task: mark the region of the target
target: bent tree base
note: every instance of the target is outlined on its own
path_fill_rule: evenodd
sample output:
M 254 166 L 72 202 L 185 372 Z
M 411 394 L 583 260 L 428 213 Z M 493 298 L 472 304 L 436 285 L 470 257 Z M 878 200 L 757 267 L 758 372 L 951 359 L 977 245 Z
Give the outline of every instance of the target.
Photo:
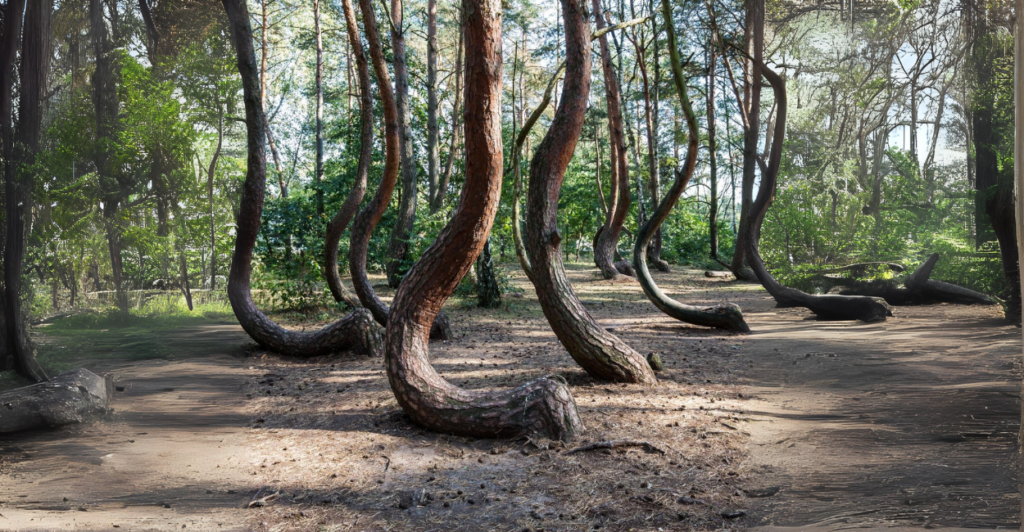
M 247 5 L 244 0 L 223 0 L 237 57 L 237 63 L 243 84 L 243 95 L 247 133 L 247 169 L 240 200 L 237 218 L 235 250 L 232 258 L 228 283 L 228 297 L 240 325 L 260 345 L 283 354 L 295 356 L 318 356 L 344 351 L 377 355 L 383 350 L 380 329 L 367 310 L 358 309 L 329 326 L 314 332 L 300 332 L 287 330 L 275 323 L 257 309 L 252 299 L 250 288 L 252 255 L 259 232 L 266 185 L 266 129 L 260 97 L 259 78 Z
M 479 437 L 509 437 L 532 434 L 565 441 L 572 439 L 584 429 L 574 400 L 566 384 L 555 378 L 543 378 L 511 390 L 492 392 L 469 391 L 458 388 L 441 377 L 430 363 L 428 333 L 444 301 L 451 296 L 484 247 L 500 201 L 502 170 L 501 124 L 501 0 L 463 0 L 466 45 L 465 130 L 466 177 L 461 198 L 450 221 L 402 281 L 395 298 L 388 323 L 385 350 L 385 364 L 390 385 L 398 402 L 414 422 L 430 430 Z M 371 0 L 360 0 L 367 22 L 372 18 Z
M 785 287 L 774 278 L 767 269 L 760 254 L 758 238 L 764 218 L 773 200 L 782 153 L 786 113 L 786 93 L 784 83 L 780 76 L 763 64 L 757 64 L 764 76 L 772 86 L 776 101 L 777 116 L 769 160 L 764 172 L 756 200 L 751 208 L 751 223 L 743 237 L 747 242 L 749 264 L 760 282 L 781 307 L 804 307 L 815 313 L 819 318 L 829 320 L 859 320 L 867 322 L 884 321 L 887 316 L 892 316 L 892 308 L 883 298 L 860 296 L 830 295 L 811 295 L 794 288 Z
M 704 308 L 681 303 L 667 296 L 655 283 L 648 268 L 649 247 L 656 236 L 661 225 L 667 218 L 691 179 L 697 160 L 699 137 L 697 122 L 688 94 L 677 44 L 669 0 L 661 0 L 668 38 L 670 57 L 677 90 L 686 119 L 689 131 L 688 151 L 682 168 L 676 170 L 673 185 L 652 214 L 651 218 L 640 228 L 634 248 L 633 259 L 638 279 L 645 294 L 655 306 L 671 317 L 687 323 L 746 333 L 750 330 L 739 307 L 735 304 L 723 303 Z

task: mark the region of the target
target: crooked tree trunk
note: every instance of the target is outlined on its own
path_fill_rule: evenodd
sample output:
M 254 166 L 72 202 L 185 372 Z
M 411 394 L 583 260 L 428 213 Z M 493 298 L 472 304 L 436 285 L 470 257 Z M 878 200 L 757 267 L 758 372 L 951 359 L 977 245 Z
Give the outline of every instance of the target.
M 566 32 L 567 68 L 562 97 L 549 130 L 538 147 L 531 164 L 527 209 L 526 242 L 533 273 L 533 281 L 544 313 L 560 341 L 574 359 L 593 377 L 604 380 L 652 384 L 656 382 L 653 371 L 641 355 L 598 325 L 580 303 L 567 278 L 562 261 L 561 246 L 562 237 L 558 230 L 558 200 L 565 173 L 582 130 L 590 88 L 590 33 L 584 0 L 562 0 Z
M 757 166 L 757 151 L 760 132 L 760 120 L 762 76 L 761 69 L 764 44 L 764 30 L 765 0 L 745 0 L 746 9 L 745 36 L 748 57 L 744 64 L 743 105 L 747 119 L 744 125 L 743 166 L 741 184 L 740 217 L 738 235 L 750 234 L 754 186 Z M 747 239 L 741 236 L 737 238 L 734 253 L 729 268 L 738 279 L 752 281 L 757 279 L 748 265 L 751 251 Z
M 642 92 L 644 100 L 644 115 L 647 131 L 646 139 L 648 151 L 648 178 L 647 187 L 650 198 L 650 207 L 653 213 L 660 203 L 661 187 L 660 169 L 657 138 L 658 124 L 657 114 L 660 73 L 657 63 L 658 57 L 657 36 L 658 32 L 656 17 L 651 16 L 654 46 L 655 76 L 653 87 L 649 79 L 646 53 L 637 40 L 633 39 L 642 82 Z M 667 262 L 661 259 L 661 231 L 659 225 L 652 238 L 651 243 L 647 247 L 647 260 L 661 272 L 669 272 L 670 268 Z
M 417 169 L 413 153 L 410 104 L 409 99 L 409 79 L 404 32 L 404 11 L 403 0 L 391 0 L 391 29 L 393 61 L 395 76 L 395 98 L 398 116 L 398 126 L 402 184 L 398 211 L 388 247 L 385 267 L 388 284 L 392 288 L 397 288 L 403 276 L 404 263 L 408 258 L 409 244 L 415 221 L 418 193 Z
M 357 74 L 360 92 L 359 99 L 361 125 L 360 136 L 360 152 L 357 165 L 356 178 L 352 189 L 344 202 L 326 228 L 324 253 L 326 281 L 335 301 L 347 303 L 352 309 L 361 306 L 358 298 L 353 295 L 345 288 L 338 271 L 338 250 L 340 238 L 356 214 L 366 192 L 373 147 L 373 104 L 370 92 L 371 86 L 368 62 L 359 36 L 357 22 L 350 0 L 343 0 L 343 9 L 350 46 L 357 63 Z
M 627 155 L 624 137 L 619 86 L 612 62 L 607 37 L 602 35 L 599 39 L 608 111 L 609 133 L 613 181 L 617 189 L 617 197 L 613 194 L 612 205 L 614 210 L 607 223 L 600 231 L 595 243 L 594 254 L 595 262 L 605 279 L 614 279 L 623 274 L 614 265 L 619 237 L 630 207 L 630 199 Z M 600 0 L 593 0 L 593 8 L 597 31 L 606 28 Z
M 534 434 L 565 441 L 571 440 L 584 429 L 573 398 L 565 382 L 549 376 L 513 389 L 496 392 L 467 391 L 453 385 L 440 376 L 429 362 L 427 333 L 443 303 L 454 291 L 484 245 L 498 207 L 502 176 L 501 115 L 501 2 L 497 0 L 464 0 L 466 43 L 466 180 L 460 200 L 452 219 L 409 272 L 396 294 L 394 313 L 388 323 L 385 360 L 389 382 L 398 402 L 414 422 L 431 430 L 478 437 L 509 437 Z M 365 12 L 370 9 L 368 0 L 359 0 Z
M 50 5 L 49 0 L 33 1 L 26 12 L 24 0 L 8 1 L 0 43 L 0 137 L 3 145 L 5 228 L 3 255 L 4 282 L 2 297 L 4 334 L 0 337 L 4 342 L 0 347 L 0 370 L 16 370 L 19 374 L 36 382 L 47 381 L 47 376 L 35 359 L 22 312 L 21 278 L 25 252 L 25 220 L 31 211 L 31 175 L 24 168 L 32 164 L 39 147 L 42 112 L 42 100 L 45 89 L 49 63 Z M 12 127 L 14 74 L 15 60 L 19 38 L 23 36 L 20 75 L 20 100 L 17 135 Z M 25 30 L 22 36 L 22 22 Z
M 824 320 L 842 320 L 883 321 L 892 314 L 892 309 L 882 298 L 859 296 L 825 295 L 812 295 L 780 284 L 768 271 L 760 255 L 758 242 L 762 223 L 769 207 L 773 201 L 782 152 L 786 117 L 786 94 L 783 80 L 775 72 L 758 62 L 759 69 L 771 85 L 774 92 L 777 109 L 773 140 L 768 164 L 764 169 L 757 198 L 751 208 L 751 222 L 745 234 L 740 236 L 748 242 L 750 266 L 761 283 L 777 302 L 780 307 L 800 306 L 807 308 Z
M 689 98 L 676 40 L 671 7 L 668 0 L 662 0 L 662 9 L 665 19 L 671 65 L 678 95 L 687 123 L 689 136 L 686 159 L 682 168 L 676 169 L 674 184 L 652 214 L 650 220 L 639 229 L 632 259 L 642 288 L 654 305 L 671 317 L 687 323 L 742 332 L 750 332 L 739 307 L 734 304 L 725 303 L 703 308 L 681 303 L 671 298 L 662 291 L 653 280 L 647 266 L 647 248 L 656 231 L 668 216 L 689 182 L 696 164 L 699 147 L 699 133 L 697 120 Z
M 516 254 L 521 266 L 528 278 L 532 280 L 532 269 L 522 236 L 521 227 L 520 199 L 522 186 L 521 163 L 521 155 L 523 146 L 531 131 L 551 101 L 553 90 L 565 65 L 561 63 L 547 85 L 541 101 L 522 126 L 516 139 L 513 151 L 512 168 L 515 178 L 514 182 L 512 222 L 513 236 Z
M 397 107 L 374 13 L 371 5 L 361 0 L 359 4 L 363 15 L 364 27 L 383 108 L 385 127 L 385 164 L 380 184 L 370 203 L 358 213 L 353 223 L 350 239 L 349 266 L 354 289 L 362 305 L 371 312 L 374 319 L 382 326 L 386 326 L 390 311 L 387 305 L 378 297 L 369 280 L 367 270 L 368 247 L 370 236 L 387 208 L 397 182 L 401 162 L 399 150 L 399 124 Z M 431 338 L 447 340 L 452 338 L 449 321 L 445 315 L 439 312 L 431 331 Z
M 372 355 L 379 353 L 382 341 L 380 328 L 366 309 L 358 309 L 325 328 L 312 332 L 300 332 L 284 329 L 272 321 L 256 308 L 250 293 L 251 261 L 259 230 L 266 183 L 266 132 L 260 96 L 259 71 L 256 61 L 248 10 L 245 0 L 223 0 L 237 57 L 237 64 L 242 80 L 247 132 L 247 169 L 240 200 L 234 253 L 232 258 L 228 284 L 228 296 L 235 314 L 244 330 L 258 343 L 272 350 L 294 356 L 317 356 L 343 351 L 350 351 Z

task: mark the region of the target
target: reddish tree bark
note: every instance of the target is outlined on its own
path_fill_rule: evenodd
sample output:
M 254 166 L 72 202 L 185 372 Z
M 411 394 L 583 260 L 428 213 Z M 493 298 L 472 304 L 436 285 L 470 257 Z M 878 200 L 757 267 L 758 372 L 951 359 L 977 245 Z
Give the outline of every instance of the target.
M 619 85 L 612 62 L 607 37 L 603 35 L 599 39 L 607 101 L 613 185 L 617 190 L 617 199 L 614 190 L 611 208 L 613 210 L 605 226 L 600 230 L 595 242 L 594 253 L 595 262 L 605 279 L 617 278 L 622 274 L 615 266 L 615 255 L 620 234 L 630 207 L 629 179 L 627 157 L 624 137 Z M 597 31 L 605 29 L 605 22 L 601 10 L 601 0 L 592 0 Z
M 689 98 L 678 50 L 669 0 L 662 0 L 662 4 L 674 81 L 687 124 L 689 135 L 687 153 L 683 167 L 676 169 L 674 183 L 662 202 L 658 204 L 649 221 L 640 228 L 634 250 L 633 260 L 642 289 L 655 306 L 670 316 L 684 322 L 742 332 L 750 331 L 738 306 L 734 304 L 717 304 L 711 307 L 703 308 L 681 303 L 665 295 L 651 277 L 647 263 L 647 248 L 655 233 L 667 217 L 690 181 L 696 164 L 699 147 L 699 133 L 697 119 Z
M 400 151 L 402 183 L 398 212 L 389 242 L 385 267 L 389 287 L 397 288 L 402 278 L 402 271 L 409 252 L 409 242 L 415 222 L 418 197 L 418 172 L 414 156 L 409 95 L 409 77 L 406 53 L 403 0 L 390 0 L 391 18 L 391 44 L 395 77 L 395 99 L 398 115 L 399 147 Z
M 246 178 L 243 184 L 237 219 L 235 250 L 232 259 L 228 283 L 228 296 L 235 314 L 243 328 L 255 341 L 269 349 L 293 356 L 315 356 L 349 350 L 359 353 L 377 354 L 381 347 L 381 332 L 369 312 L 364 309 L 358 309 L 325 328 L 312 332 L 300 332 L 283 329 L 256 308 L 250 293 L 251 261 L 259 229 L 266 185 L 266 131 L 260 95 L 260 78 L 254 50 L 248 10 L 245 0 L 223 0 L 237 57 L 237 63 L 242 80 L 248 150 Z
M 774 198 L 784 139 L 787 105 L 784 81 L 771 69 L 757 61 L 758 69 L 769 82 L 774 92 L 777 112 L 773 139 L 768 163 L 762 170 L 762 178 L 756 200 L 751 207 L 749 228 L 740 237 L 746 240 L 749 253 L 749 263 L 758 279 L 781 307 L 803 306 L 807 308 L 823 319 L 842 320 L 883 321 L 892 314 L 892 309 L 882 298 L 862 296 L 822 295 L 812 295 L 793 288 L 783 286 L 768 271 L 759 252 L 759 237 L 763 220 Z
M 548 133 L 538 147 L 531 164 L 527 204 L 526 242 L 533 274 L 533 279 L 543 311 L 556 335 L 573 358 L 593 377 L 604 380 L 652 384 L 657 381 L 652 370 L 641 355 L 598 325 L 580 303 L 565 274 L 560 247 L 562 237 L 558 230 L 558 200 L 565 173 L 582 131 L 590 88 L 590 32 L 584 0 L 563 0 L 562 5 L 566 31 L 567 70 L 561 99 Z
M 501 98 L 502 63 L 501 58 L 501 2 L 497 0 L 464 0 L 465 25 L 467 49 L 466 62 L 465 126 L 466 130 L 466 180 L 459 203 L 450 222 L 405 277 L 396 295 L 393 313 L 388 323 L 385 360 L 389 381 L 399 403 L 414 422 L 429 429 L 477 437 L 509 437 L 535 433 L 555 439 L 569 441 L 583 429 L 574 400 L 566 384 L 555 378 L 542 378 L 512 390 L 484 392 L 462 390 L 443 379 L 429 363 L 427 334 L 444 301 L 451 295 L 482 249 L 494 219 L 500 198 L 502 171 Z
M 369 280 L 366 266 L 369 238 L 387 208 L 396 185 L 401 162 L 399 134 L 399 117 L 395 97 L 383 52 L 375 14 L 371 5 L 360 0 L 360 6 L 363 16 L 364 26 L 383 107 L 385 126 L 385 163 L 380 185 L 370 202 L 356 217 L 353 223 L 350 240 L 349 266 L 354 288 L 362 305 L 368 309 L 379 324 L 386 327 L 390 311 L 387 305 L 378 297 Z M 430 335 L 434 339 L 448 339 L 452 337 L 449 321 L 443 313 L 438 313 Z
M 355 184 L 334 218 L 327 225 L 325 237 L 325 270 L 327 283 L 332 294 L 336 301 L 343 302 L 354 308 L 361 306 L 358 298 L 352 295 L 344 286 L 338 271 L 338 249 L 340 237 L 357 212 L 366 192 L 373 147 L 373 104 L 370 93 L 371 86 L 368 62 L 359 35 L 356 17 L 350 0 L 342 0 L 348 36 L 352 52 L 355 57 L 360 94 L 359 100 L 361 123 L 360 141 L 361 145 L 357 168 Z

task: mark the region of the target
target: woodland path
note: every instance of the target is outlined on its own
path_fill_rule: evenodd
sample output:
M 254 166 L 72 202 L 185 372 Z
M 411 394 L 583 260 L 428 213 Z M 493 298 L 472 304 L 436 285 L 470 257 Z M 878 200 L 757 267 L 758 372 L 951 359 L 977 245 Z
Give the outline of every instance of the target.
M 1021 377 L 1021 330 L 1002 321 L 998 308 L 945 305 L 896 308 L 897 318 L 878 324 L 822 322 L 807 318 L 804 309 L 763 309 L 751 302 L 754 333 L 741 352 L 748 357 L 746 380 L 754 399 L 751 404 L 749 472 L 762 485 L 751 493 L 774 496 L 758 499 L 756 520 L 768 530 L 835 530 L 857 528 L 1019 528 L 1021 503 L 1017 472 Z
M 167 342 L 190 358 L 130 362 L 94 360 L 83 364 L 98 373 L 113 373 L 116 387 L 113 405 L 115 412 L 109 419 L 81 426 L 0 437 L 0 530 L 202 530 L 243 530 L 245 506 L 253 492 L 246 441 L 247 416 L 244 409 L 247 370 L 240 356 L 245 337 L 238 325 L 215 325 L 160 332 L 159 341 Z
M 242 350 L 250 342 L 236 324 L 138 333 L 137 337 L 93 341 L 92 351 L 171 349 L 174 355 L 157 361 L 87 360 L 84 366 L 116 377 L 115 414 L 106 421 L 59 430 L 0 437 L 0 530 L 193 530 L 447 529 L 452 530 L 651 530 L 748 528 L 783 530 L 1010 528 L 1019 526 L 1020 497 L 1017 486 L 1021 332 L 999 319 L 998 309 L 947 305 L 897 308 L 897 317 L 880 324 L 820 322 L 803 309 L 778 309 L 759 286 L 704 278 L 701 270 L 654 274 L 667 293 L 696 304 L 725 299 L 741 305 L 755 333 L 743 336 L 680 325 L 650 306 L 636 283 L 599 281 L 594 268 L 573 266 L 569 274 L 594 317 L 643 353 L 659 352 L 667 364 L 656 389 L 594 383 L 579 370 L 553 337 L 524 278 L 512 279 L 526 293 L 502 309 L 484 311 L 460 304 L 449 309 L 460 330 L 457 341 L 432 346 L 433 362 L 460 384 L 474 388 L 505 387 L 545 373 L 567 377 L 589 429 L 580 442 L 644 438 L 670 450 L 667 456 L 640 451 L 569 454 L 543 443 L 452 438 L 412 427 L 393 400 L 378 360 L 346 357 L 307 362 Z M 282 494 L 267 508 L 243 510 L 257 488 Z M 425 489 L 434 499 L 422 506 L 403 510 L 400 495 Z M 745 517 L 724 519 L 723 512 L 743 508 Z

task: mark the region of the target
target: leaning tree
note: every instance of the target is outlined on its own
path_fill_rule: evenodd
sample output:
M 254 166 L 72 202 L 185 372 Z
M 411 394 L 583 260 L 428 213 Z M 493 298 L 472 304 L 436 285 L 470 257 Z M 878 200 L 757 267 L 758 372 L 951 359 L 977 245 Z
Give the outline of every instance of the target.
M 542 309 L 557 337 L 573 358 L 593 377 L 604 380 L 653 384 L 656 380 L 653 371 L 641 355 L 595 322 L 578 299 L 567 277 L 562 260 L 561 247 L 562 237 L 558 229 L 558 203 L 562 182 L 582 130 L 590 87 L 590 33 L 585 5 L 579 0 L 563 0 L 566 46 L 566 72 L 562 97 L 548 133 L 537 149 L 531 164 L 527 203 L 526 243 L 532 272 L 532 278 Z
M 676 89 L 687 124 L 689 137 L 686 157 L 683 166 L 675 170 L 675 179 L 671 188 L 652 214 L 651 219 L 639 229 L 634 249 L 633 263 L 643 291 L 656 307 L 675 319 L 693 324 L 743 332 L 750 331 L 738 306 L 734 304 L 719 304 L 706 308 L 683 304 L 669 297 L 657 285 L 649 272 L 647 250 L 658 229 L 668 216 L 692 177 L 696 164 L 699 146 L 699 135 L 697 118 L 690 101 L 677 44 L 671 8 L 669 0 L 662 0 L 661 4 L 668 40 L 670 60 Z
M 466 168 L 464 189 L 450 221 L 401 282 L 386 329 L 385 362 L 390 385 L 400 405 L 415 423 L 432 430 L 477 437 L 507 437 L 534 433 L 567 442 L 584 429 L 574 400 L 565 382 L 553 377 L 542 378 L 511 390 L 493 392 L 467 391 L 452 384 L 439 375 L 428 359 L 428 333 L 445 300 L 450 297 L 481 251 L 487 239 L 500 201 L 502 173 L 501 91 L 502 79 L 501 37 L 501 0 L 463 0 L 466 50 L 465 105 L 464 115 Z M 566 123 L 582 115 L 583 107 L 565 103 L 556 114 L 554 125 L 542 144 L 558 143 L 552 137 L 571 138 L 574 145 L 580 129 L 565 129 Z M 579 102 L 586 102 L 586 83 L 580 84 L 589 71 L 589 62 L 581 59 L 569 72 Z M 583 19 L 578 0 L 562 0 L 567 18 Z M 366 26 L 370 29 L 371 0 L 360 0 Z M 578 56 L 585 46 L 576 46 Z
M 366 309 L 357 309 L 327 327 L 311 332 L 301 332 L 288 330 L 275 323 L 259 310 L 253 302 L 250 288 L 252 256 L 259 231 L 266 184 L 266 128 L 260 96 L 260 75 L 256 61 L 248 10 L 245 0 L 223 0 L 237 57 L 237 64 L 242 81 L 247 133 L 247 169 L 242 189 L 237 219 L 235 248 L 230 267 L 227 291 L 234 312 L 244 330 L 258 343 L 272 350 L 294 356 L 315 356 L 346 350 L 370 354 L 379 352 L 381 344 L 380 328 Z
M 357 66 L 357 75 L 360 93 L 359 101 L 361 125 L 360 134 L 360 151 L 357 165 L 356 180 L 346 199 L 328 225 L 325 234 L 324 258 L 325 264 L 325 275 L 329 289 L 337 302 L 344 302 L 354 308 L 360 306 L 360 302 L 344 286 L 338 271 L 338 250 L 340 238 L 358 210 L 366 191 L 373 148 L 373 104 L 370 93 L 370 78 L 368 62 L 359 36 L 356 18 L 350 0 L 343 0 L 342 4 L 346 23 L 347 34 Z
M 779 75 L 758 60 L 757 65 L 761 73 L 770 84 L 776 100 L 776 120 L 768 163 L 762 167 L 762 178 L 756 199 L 750 210 L 750 225 L 740 237 L 746 240 L 749 255 L 748 261 L 758 279 L 780 307 L 805 307 L 823 319 L 844 320 L 883 321 L 892 314 L 892 309 L 884 299 L 878 297 L 839 295 L 813 295 L 781 284 L 768 271 L 760 254 L 758 241 L 764 218 L 774 198 L 782 153 L 787 106 L 785 83 Z
M 595 239 L 594 250 L 595 263 L 606 280 L 618 277 L 622 274 L 633 275 L 628 269 L 620 272 L 614 257 L 622 228 L 630 208 L 630 184 L 625 141 L 624 137 L 619 84 L 613 65 L 607 37 L 602 35 L 599 39 L 608 113 L 608 119 L 612 184 L 611 199 L 606 223 L 599 229 Z M 593 0 L 594 15 L 598 31 L 605 29 L 605 23 L 600 0 Z
M 362 305 L 368 309 L 376 321 L 382 326 L 387 326 L 390 309 L 377 295 L 369 280 L 366 266 L 370 236 L 386 210 L 396 185 L 401 164 L 399 114 L 394 92 L 392 88 L 374 11 L 371 6 L 359 2 L 363 16 L 365 31 L 376 76 L 384 114 L 385 128 L 385 161 L 383 175 L 377 190 L 367 206 L 362 209 L 354 220 L 350 239 L 349 266 L 354 288 Z M 436 339 L 452 339 L 448 317 L 443 313 L 439 312 L 434 320 L 430 336 Z

